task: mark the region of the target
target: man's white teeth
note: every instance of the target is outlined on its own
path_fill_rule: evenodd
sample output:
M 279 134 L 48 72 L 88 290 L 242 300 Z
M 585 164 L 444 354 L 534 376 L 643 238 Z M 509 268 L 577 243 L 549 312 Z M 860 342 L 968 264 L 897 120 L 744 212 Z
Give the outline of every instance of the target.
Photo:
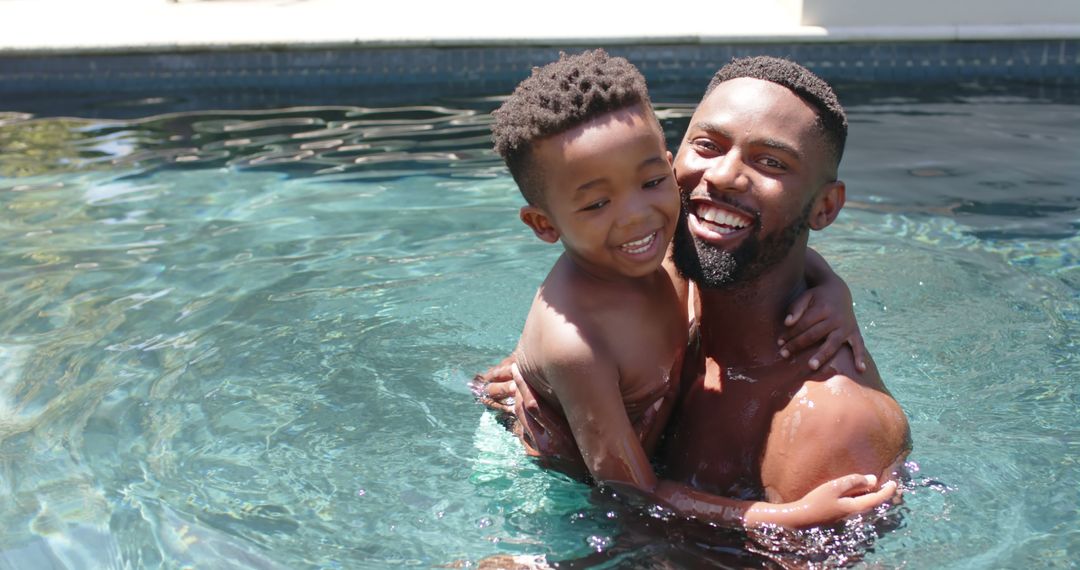
M 706 204 L 703 204 L 698 207 L 697 214 L 700 219 L 707 221 L 716 226 L 713 229 L 719 233 L 730 233 L 748 226 L 750 222 L 748 218 L 733 213 L 727 210 L 716 208 Z
M 643 238 L 626 243 L 620 246 L 621 249 L 632 254 L 638 254 L 643 253 L 649 249 L 656 237 L 656 233 L 655 232 Z

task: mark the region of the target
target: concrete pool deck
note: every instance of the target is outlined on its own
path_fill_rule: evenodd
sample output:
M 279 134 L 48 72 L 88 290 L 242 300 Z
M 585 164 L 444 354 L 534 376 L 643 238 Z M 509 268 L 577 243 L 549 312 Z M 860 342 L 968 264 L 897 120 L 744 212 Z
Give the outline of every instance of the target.
M 952 6 L 936 8 L 920 18 L 891 12 L 890 4 L 862 3 L 864 13 L 879 12 L 862 18 L 843 5 L 846 0 L 764 0 L 752 4 L 725 0 L 712 4 L 711 13 L 695 18 L 657 18 L 657 11 L 629 8 L 617 11 L 598 3 L 566 0 L 547 0 L 531 11 L 531 5 L 482 0 L 452 3 L 428 1 L 367 3 L 351 0 L 0 0 L 0 19 L 6 24 L 0 38 L 0 56 L 63 54 L 173 52 L 242 49 L 276 49 L 394 47 L 662 44 L 796 42 L 1024 40 L 1080 38 L 1080 4 L 1072 0 L 1033 0 L 1042 10 L 1027 5 L 1025 14 L 1005 13 L 995 16 L 982 2 L 968 11 Z M 669 0 L 663 7 L 668 14 L 702 14 L 701 6 L 685 0 Z M 913 5 L 932 0 L 911 0 L 904 5 L 912 12 Z

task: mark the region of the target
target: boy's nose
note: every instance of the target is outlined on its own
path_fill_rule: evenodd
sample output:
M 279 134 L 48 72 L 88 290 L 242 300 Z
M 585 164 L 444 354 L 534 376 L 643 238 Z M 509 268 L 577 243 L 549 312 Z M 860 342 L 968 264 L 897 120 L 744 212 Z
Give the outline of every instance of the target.
M 732 150 L 723 155 L 716 157 L 710 164 L 703 175 L 710 188 L 720 191 L 732 191 L 745 192 L 749 187 L 749 178 L 746 171 L 746 166 L 743 162 L 741 155 L 736 150 Z
M 648 218 L 651 207 L 650 202 L 643 196 L 638 196 L 625 201 L 619 219 L 619 225 L 623 227 L 630 227 L 641 224 Z

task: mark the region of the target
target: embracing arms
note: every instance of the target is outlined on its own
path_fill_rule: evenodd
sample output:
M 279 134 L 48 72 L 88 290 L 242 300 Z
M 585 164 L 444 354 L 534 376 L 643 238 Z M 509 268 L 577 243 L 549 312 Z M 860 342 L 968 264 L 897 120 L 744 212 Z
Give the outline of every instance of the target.
M 853 310 L 853 298 L 846 284 L 831 268 L 822 256 L 812 249 L 807 247 L 805 270 L 809 288 L 792 303 L 784 323 L 788 328 L 783 337 L 777 340 L 781 356 L 786 358 L 819 344 L 819 348 L 809 361 L 811 369 L 816 370 L 835 355 L 846 342 L 852 348 L 857 370 L 866 371 L 866 349 Z
M 558 417 L 544 418 L 545 414 L 555 415 L 548 401 L 535 402 L 535 394 L 524 381 L 516 364 L 512 367 L 522 407 L 529 410 L 530 421 L 544 425 L 548 435 L 565 428 L 572 439 L 589 474 L 596 481 L 624 494 L 637 495 L 671 509 L 680 515 L 718 524 L 746 526 L 769 524 L 798 527 L 831 522 L 874 507 L 892 497 L 896 488 L 893 481 L 878 488 L 875 476 L 848 475 L 833 479 L 814 488 L 797 500 L 781 503 L 732 499 L 709 494 L 674 481 L 658 479 L 641 442 L 642 436 L 631 421 L 623 404 L 618 369 L 601 355 L 591 352 L 586 344 L 579 344 L 559 355 L 555 362 L 548 362 L 543 372 L 563 413 L 565 424 Z M 665 405 L 657 406 L 660 421 L 666 421 Z

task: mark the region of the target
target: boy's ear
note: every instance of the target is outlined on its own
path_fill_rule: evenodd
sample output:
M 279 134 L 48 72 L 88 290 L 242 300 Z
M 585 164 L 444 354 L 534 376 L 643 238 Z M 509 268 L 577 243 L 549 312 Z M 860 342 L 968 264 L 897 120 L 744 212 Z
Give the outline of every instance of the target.
M 548 215 L 541 208 L 531 205 L 526 205 L 521 208 L 519 212 L 519 216 L 522 222 L 529 226 L 540 239 L 548 243 L 556 243 L 559 239 L 560 235 L 558 230 L 554 227 Z
M 673 166 L 673 155 L 670 151 L 666 151 L 667 161 L 668 159 L 669 166 Z
M 809 219 L 809 225 L 814 230 L 821 230 L 833 223 L 845 203 L 846 197 L 846 186 L 842 181 L 837 180 L 827 184 L 819 193 Z

